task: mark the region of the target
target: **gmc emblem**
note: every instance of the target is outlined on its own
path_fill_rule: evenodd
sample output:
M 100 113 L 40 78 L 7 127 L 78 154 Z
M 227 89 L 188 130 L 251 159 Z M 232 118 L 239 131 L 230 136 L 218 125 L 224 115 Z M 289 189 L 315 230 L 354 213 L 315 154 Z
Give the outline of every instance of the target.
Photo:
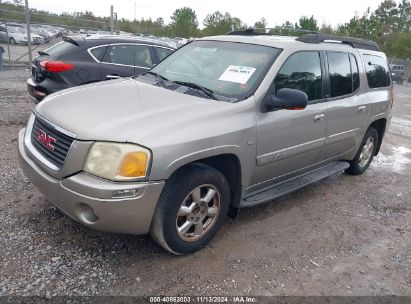
M 55 148 L 53 144 L 57 142 L 57 140 L 51 136 L 47 134 L 44 130 L 40 129 L 37 132 L 36 137 L 40 143 L 42 143 L 46 148 L 50 150 L 54 150 Z

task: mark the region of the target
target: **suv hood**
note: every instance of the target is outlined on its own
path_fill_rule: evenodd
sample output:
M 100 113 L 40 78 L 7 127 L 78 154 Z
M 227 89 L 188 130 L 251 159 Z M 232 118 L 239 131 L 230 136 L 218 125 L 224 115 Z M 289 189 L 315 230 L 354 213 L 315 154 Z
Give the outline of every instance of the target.
M 52 94 L 40 103 L 35 110 L 38 114 L 47 120 L 75 134 L 79 140 L 100 140 L 122 142 L 132 142 L 148 146 L 154 137 L 167 136 L 172 132 L 174 137 L 183 131 L 194 130 L 200 126 L 201 129 L 212 127 L 211 121 L 216 122 L 218 117 L 227 118 L 227 112 L 235 105 L 230 103 L 195 97 L 141 82 L 131 78 L 116 80 L 112 80 L 69 89 Z

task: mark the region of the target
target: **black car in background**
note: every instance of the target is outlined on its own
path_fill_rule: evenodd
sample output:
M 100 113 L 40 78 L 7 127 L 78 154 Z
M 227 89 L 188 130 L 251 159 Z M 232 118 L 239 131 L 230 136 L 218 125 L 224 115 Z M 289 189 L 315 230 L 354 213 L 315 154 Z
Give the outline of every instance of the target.
M 61 42 L 44 51 L 39 52 L 39 56 L 33 59 L 32 66 L 32 76 L 27 81 L 27 88 L 30 95 L 40 102 L 46 95 L 71 87 L 89 83 L 141 74 L 149 70 L 175 50 L 175 47 L 159 40 L 128 36 L 110 36 L 68 37 L 63 37 Z

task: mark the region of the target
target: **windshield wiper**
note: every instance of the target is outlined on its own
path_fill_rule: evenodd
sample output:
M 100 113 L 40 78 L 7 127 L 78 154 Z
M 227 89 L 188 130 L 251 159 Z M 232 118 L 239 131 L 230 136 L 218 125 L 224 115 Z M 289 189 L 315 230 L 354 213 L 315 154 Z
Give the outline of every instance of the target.
M 212 99 L 217 100 L 219 100 L 215 95 L 213 91 L 212 90 L 202 86 L 195 83 L 180 81 L 173 81 L 174 83 L 188 87 L 196 89 L 201 91 L 205 94 Z
M 155 76 L 157 78 L 157 82 L 163 87 L 165 87 L 164 85 L 164 81 L 168 81 L 169 80 L 165 77 L 157 73 L 152 71 L 149 71 L 145 73 L 142 75 L 147 75 L 147 74 Z

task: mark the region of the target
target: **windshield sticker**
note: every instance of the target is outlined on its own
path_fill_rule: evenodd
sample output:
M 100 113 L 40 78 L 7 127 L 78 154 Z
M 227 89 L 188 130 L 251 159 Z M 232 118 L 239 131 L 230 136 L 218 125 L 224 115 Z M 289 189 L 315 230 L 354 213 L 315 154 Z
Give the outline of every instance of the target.
M 249 79 L 252 75 L 255 72 L 256 68 L 242 66 L 230 65 L 223 73 L 218 80 L 226 81 L 243 84 L 246 84 Z

